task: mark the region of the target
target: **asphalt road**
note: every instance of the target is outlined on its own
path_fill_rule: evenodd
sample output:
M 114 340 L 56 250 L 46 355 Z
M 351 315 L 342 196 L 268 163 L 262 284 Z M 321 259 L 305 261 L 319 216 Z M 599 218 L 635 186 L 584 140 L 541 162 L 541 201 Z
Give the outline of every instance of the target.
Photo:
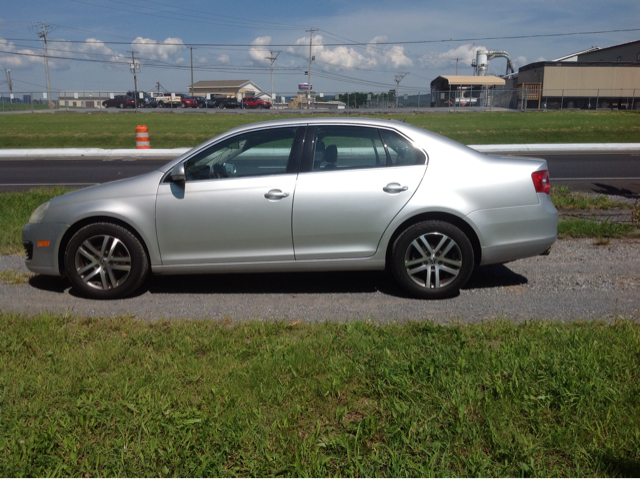
M 82 187 L 129 177 L 153 170 L 166 163 L 166 160 L 137 159 L 84 160 L 80 159 L 57 159 L 53 160 L 0 160 L 0 191 L 24 191 L 38 186 L 61 185 Z M 640 154 L 636 153 L 613 154 L 605 153 L 582 153 L 580 154 L 538 154 L 525 156 L 545 158 L 548 162 L 552 184 L 566 185 L 576 190 L 623 196 L 640 196 Z

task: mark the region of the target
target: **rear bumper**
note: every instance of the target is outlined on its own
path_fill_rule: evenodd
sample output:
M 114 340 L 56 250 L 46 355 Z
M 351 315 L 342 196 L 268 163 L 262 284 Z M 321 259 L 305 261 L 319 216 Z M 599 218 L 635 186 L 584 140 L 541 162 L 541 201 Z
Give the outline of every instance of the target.
M 557 233 L 558 213 L 547 194 L 539 194 L 540 201 L 537 205 L 476 211 L 469 215 L 469 219 L 478 227 L 482 249 L 481 265 L 485 265 L 508 262 L 518 259 L 539 255 L 547 251 L 557 239 Z

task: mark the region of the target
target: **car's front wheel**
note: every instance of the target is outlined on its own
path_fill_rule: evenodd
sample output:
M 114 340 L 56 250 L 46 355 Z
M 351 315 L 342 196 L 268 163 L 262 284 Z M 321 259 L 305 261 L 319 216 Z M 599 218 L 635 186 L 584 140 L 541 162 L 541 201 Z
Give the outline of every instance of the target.
M 149 262 L 143 246 L 136 236 L 122 226 L 110 223 L 95 223 L 84 227 L 75 233 L 69 242 L 65 251 L 64 262 L 67 275 L 73 287 L 86 297 L 97 299 L 112 299 L 124 297 L 138 289 L 146 279 L 149 269 Z
M 414 225 L 406 229 L 396 240 L 392 248 L 391 268 L 394 275 L 399 284 L 413 296 L 428 299 L 436 299 L 449 297 L 457 294 L 462 286 L 467 282 L 473 270 L 474 260 L 474 254 L 472 246 L 466 235 L 458 228 L 450 223 L 439 221 L 426 221 Z

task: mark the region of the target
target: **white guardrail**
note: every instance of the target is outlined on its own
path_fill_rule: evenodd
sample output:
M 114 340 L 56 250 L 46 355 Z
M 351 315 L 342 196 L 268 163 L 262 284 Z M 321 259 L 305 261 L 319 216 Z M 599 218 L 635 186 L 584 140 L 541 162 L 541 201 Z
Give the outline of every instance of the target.
M 170 160 L 188 152 L 191 148 L 159 149 L 111 149 L 89 148 L 61 148 L 59 149 L 0 149 L 0 159 L 72 159 L 137 158 L 141 159 L 148 158 Z M 469 147 L 479 152 L 495 154 L 508 153 L 549 153 L 612 152 L 640 152 L 640 143 L 595 143 L 591 144 L 520 144 L 498 145 L 469 145 Z

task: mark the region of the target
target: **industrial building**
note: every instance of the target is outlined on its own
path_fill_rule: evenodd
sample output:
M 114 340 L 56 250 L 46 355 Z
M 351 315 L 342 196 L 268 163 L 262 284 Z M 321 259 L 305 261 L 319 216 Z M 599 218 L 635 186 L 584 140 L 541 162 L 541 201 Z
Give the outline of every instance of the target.
M 522 90 L 528 108 L 555 109 L 609 109 L 626 110 L 631 109 L 640 110 L 640 40 L 604 48 L 595 47 L 550 61 L 536 62 L 523 66 L 507 83 L 506 88 L 516 88 Z

